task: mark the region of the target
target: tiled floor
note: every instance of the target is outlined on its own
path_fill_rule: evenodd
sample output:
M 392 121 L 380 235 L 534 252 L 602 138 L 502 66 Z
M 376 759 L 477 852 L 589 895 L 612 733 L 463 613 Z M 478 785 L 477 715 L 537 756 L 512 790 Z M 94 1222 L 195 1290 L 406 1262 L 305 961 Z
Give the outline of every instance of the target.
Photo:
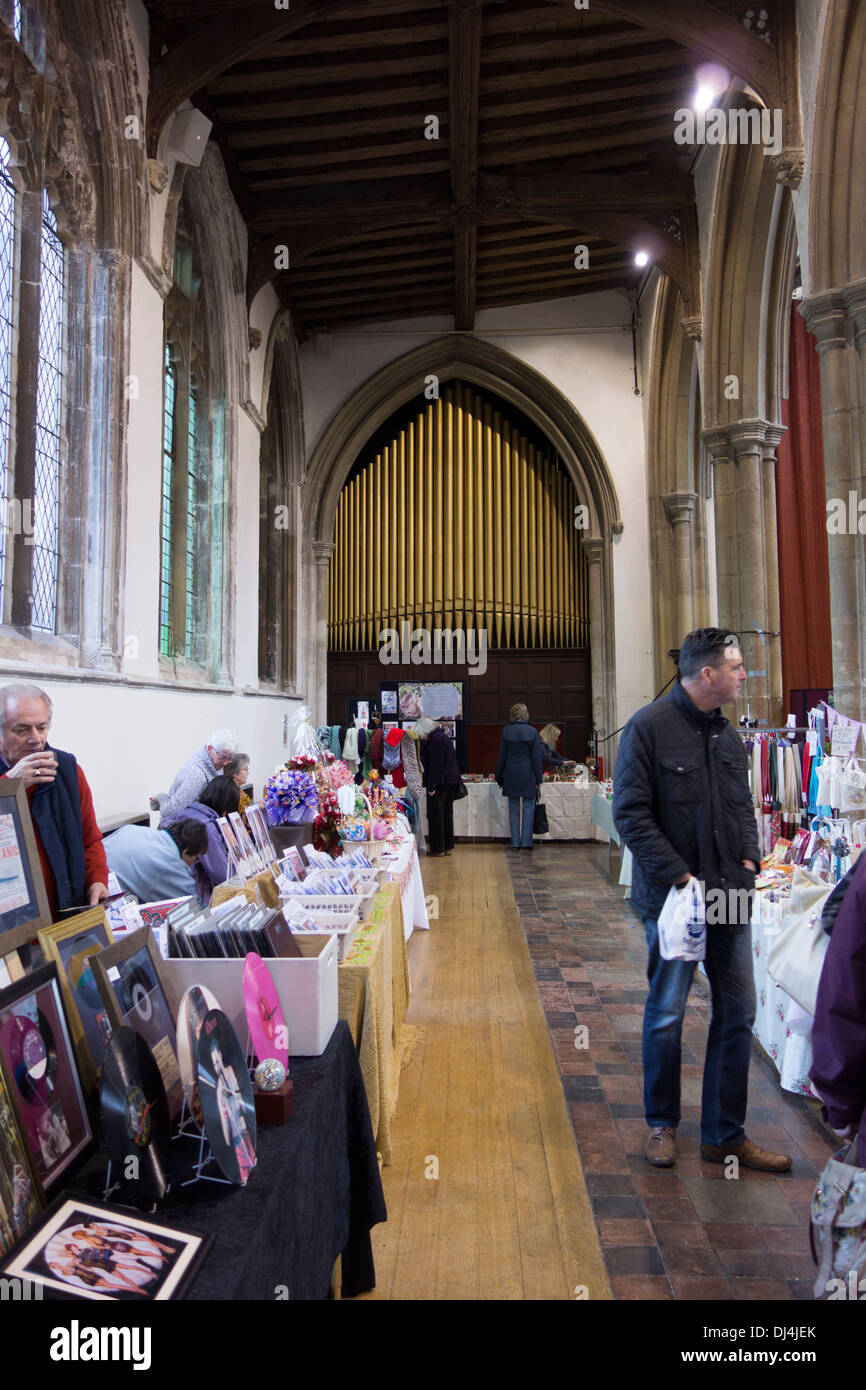
M 528 853 L 508 853 L 514 889 L 577 1140 L 616 1299 L 811 1299 L 814 1270 L 808 1235 L 809 1203 L 817 1176 L 835 1145 L 806 1101 L 782 1091 L 774 1067 L 754 1048 L 751 1066 L 747 1134 L 762 1146 L 794 1156 L 793 1171 L 777 1176 L 742 1168 L 736 1180 L 726 1179 L 724 1167 L 702 1162 L 699 1151 L 700 1090 L 710 1003 L 705 980 L 692 987 L 683 1033 L 683 1119 L 678 1131 L 679 1161 L 674 1169 L 653 1169 L 642 1155 L 648 1131 L 643 1117 L 640 1031 L 646 990 L 644 933 L 607 869 L 607 847 L 547 843 Z M 580 1025 L 587 1027 L 586 1047 L 576 1047 Z

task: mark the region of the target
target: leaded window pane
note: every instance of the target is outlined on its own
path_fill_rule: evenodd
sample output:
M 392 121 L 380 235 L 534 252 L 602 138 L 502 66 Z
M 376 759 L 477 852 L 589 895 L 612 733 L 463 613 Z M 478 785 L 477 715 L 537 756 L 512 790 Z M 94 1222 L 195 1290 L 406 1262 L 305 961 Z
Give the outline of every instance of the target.
M 32 553 L 32 627 L 37 630 L 53 633 L 55 629 L 58 564 L 58 512 L 60 473 L 61 416 L 63 394 L 63 346 L 64 252 L 46 193 L 43 200 L 39 345 L 34 495 L 32 501 L 33 540 Z M 21 499 L 22 508 L 28 499 Z
M 13 311 L 15 232 L 15 189 L 8 175 L 10 152 L 6 141 L 0 137 L 0 611 L 2 607 L 5 580 L 7 499 L 11 441 L 11 373 L 12 369 Z
M 167 657 L 174 657 L 172 614 L 173 587 L 172 582 L 172 491 L 175 453 L 175 418 L 177 379 L 169 345 L 166 345 L 164 371 L 164 399 L 163 450 L 160 573 L 160 652 Z

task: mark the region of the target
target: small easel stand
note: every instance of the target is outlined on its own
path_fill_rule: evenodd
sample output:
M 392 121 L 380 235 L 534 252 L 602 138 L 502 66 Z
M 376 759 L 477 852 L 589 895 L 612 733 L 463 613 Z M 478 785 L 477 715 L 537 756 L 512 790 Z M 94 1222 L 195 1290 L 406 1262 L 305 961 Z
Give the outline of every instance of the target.
M 114 1192 L 123 1192 L 124 1182 L 119 1178 L 112 1182 L 113 1160 L 109 1158 L 106 1173 L 105 1184 L 102 1195 L 102 1199 L 107 1202 Z M 161 1195 L 167 1195 L 171 1189 L 171 1185 L 169 1182 Z M 151 1203 L 151 1210 L 156 1210 L 156 1202 Z

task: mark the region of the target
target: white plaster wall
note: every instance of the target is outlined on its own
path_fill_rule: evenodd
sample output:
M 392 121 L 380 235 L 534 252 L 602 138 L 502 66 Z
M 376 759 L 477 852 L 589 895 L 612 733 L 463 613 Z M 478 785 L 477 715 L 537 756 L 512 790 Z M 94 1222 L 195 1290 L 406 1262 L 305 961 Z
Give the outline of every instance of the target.
M 161 686 L 107 685 L 101 682 L 32 677 L 50 696 L 54 704 L 54 718 L 50 738 L 53 745 L 75 754 L 90 781 L 98 820 L 124 813 L 148 811 L 148 795 L 166 790 L 182 763 L 218 728 L 231 728 L 239 737 L 241 750 L 251 755 L 251 777 L 257 793 L 277 764 L 286 760 L 282 721 L 296 706 L 296 702 L 230 693 L 180 691 Z
M 631 310 L 625 293 L 612 292 L 479 312 L 475 333 L 532 366 L 558 388 L 581 414 L 596 439 L 608 465 L 619 500 L 625 532 L 614 539 L 614 580 L 618 723 L 652 697 L 652 655 L 645 431 L 642 399 L 634 394 Z M 451 319 L 406 320 L 349 332 L 329 334 L 324 343 L 304 343 L 300 355 L 308 455 L 335 412 L 370 375 L 427 339 L 437 338 L 453 326 Z

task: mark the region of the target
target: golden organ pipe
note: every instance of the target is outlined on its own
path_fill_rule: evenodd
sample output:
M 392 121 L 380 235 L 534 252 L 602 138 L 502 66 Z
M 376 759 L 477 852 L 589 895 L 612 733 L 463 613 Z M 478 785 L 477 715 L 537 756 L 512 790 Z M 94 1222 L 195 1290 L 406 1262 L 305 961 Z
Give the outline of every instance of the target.
M 382 627 L 412 626 L 484 629 L 490 647 L 541 647 L 585 645 L 589 636 L 588 564 L 574 521 L 577 496 L 570 478 L 546 446 L 539 448 L 465 383 L 453 383 L 441 398 L 425 404 L 412 421 L 343 488 L 333 524 L 336 550 L 329 564 L 328 637 L 330 649 L 344 651 L 377 648 Z

